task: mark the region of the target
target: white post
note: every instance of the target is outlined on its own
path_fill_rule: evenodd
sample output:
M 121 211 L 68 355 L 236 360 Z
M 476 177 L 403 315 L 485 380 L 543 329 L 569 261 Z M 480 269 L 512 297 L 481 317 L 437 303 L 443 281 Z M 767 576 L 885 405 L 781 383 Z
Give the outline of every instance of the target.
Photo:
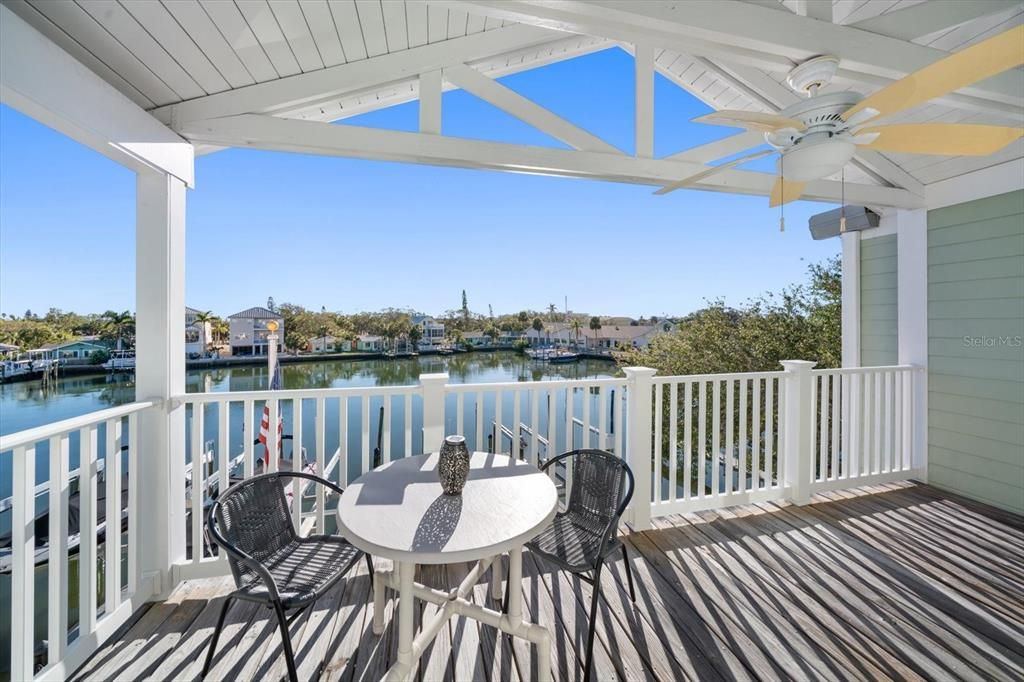
M 634 46 L 635 74 L 635 156 L 646 158 L 653 158 L 654 154 L 654 49 L 649 45 L 639 45 Z
M 634 479 L 634 491 L 629 512 L 631 524 L 635 530 L 645 530 L 651 528 L 651 484 L 653 461 L 653 380 L 657 370 L 644 367 L 623 368 L 627 379 L 626 459 L 631 467 Z
M 790 488 L 792 501 L 798 505 L 806 504 L 809 500 L 811 478 L 813 411 L 815 407 L 812 402 L 812 377 L 811 370 L 817 362 L 797 360 L 781 361 L 786 373 L 784 380 L 783 429 L 785 468 L 783 485 Z
M 423 407 L 423 452 L 432 452 L 440 448 L 445 436 L 445 387 L 450 376 L 445 373 L 421 375 L 420 380 L 422 389 Z
M 854 231 L 841 234 L 842 251 L 841 314 L 842 367 L 858 367 L 860 363 L 860 309 L 861 305 L 860 286 L 860 247 L 861 237 L 860 232 Z
M 898 362 L 926 368 L 928 364 L 928 314 L 927 213 L 924 209 L 914 210 L 898 210 L 896 214 L 897 230 L 897 304 Z M 928 394 L 928 377 L 926 371 L 914 373 L 911 380 L 911 462 L 920 480 L 927 482 L 928 416 L 927 408 Z
M 419 129 L 420 133 L 441 134 L 442 100 L 442 74 L 440 70 L 432 70 L 419 75 Z
M 185 407 L 170 400 L 185 393 L 185 324 L 184 320 L 185 258 L 185 185 L 179 179 L 163 173 L 146 172 L 139 174 L 137 181 L 136 292 L 136 395 L 138 399 L 163 401 L 162 406 L 140 413 L 138 420 L 140 455 L 137 460 L 138 490 L 144 490 L 136 506 L 139 525 L 137 554 L 140 577 L 152 578 L 155 598 L 165 597 L 173 587 L 170 571 L 173 564 L 185 558 L 185 492 L 184 487 Z

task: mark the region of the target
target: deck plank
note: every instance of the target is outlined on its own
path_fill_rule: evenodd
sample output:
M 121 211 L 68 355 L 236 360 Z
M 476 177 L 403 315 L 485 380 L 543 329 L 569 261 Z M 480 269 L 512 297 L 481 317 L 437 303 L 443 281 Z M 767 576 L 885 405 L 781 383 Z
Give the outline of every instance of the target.
M 1007 680 L 1024 679 L 1024 556 L 1024 519 L 920 484 L 902 482 L 816 495 L 812 504 L 765 503 L 657 518 L 651 530 L 623 534 L 636 582 L 637 603 L 630 602 L 621 556 L 611 557 L 602 576 L 595 653 L 595 680 L 920 679 Z M 71 679 L 196 680 L 224 597 L 233 587 L 230 577 L 182 583 L 167 601 L 148 605 L 75 673 Z M 337 682 L 377 681 L 396 659 L 395 593 L 386 602 L 384 635 L 372 634 L 372 593 L 363 562 L 293 623 L 291 632 L 301 679 L 309 679 L 323 665 L 322 679 Z M 417 673 L 418 682 L 535 680 L 536 648 L 476 622 L 452 618 L 422 658 Z M 524 552 L 522 592 L 524 616 L 551 628 L 553 677 L 561 682 L 580 682 L 592 586 Z M 278 627 L 272 610 L 243 601 L 230 608 L 209 680 L 250 679 L 282 680 L 285 670 Z M 469 564 L 420 568 L 419 580 L 446 590 L 457 585 L 470 569 Z M 469 596 L 474 602 L 498 609 L 486 575 Z M 417 604 L 417 623 L 437 611 L 434 605 Z

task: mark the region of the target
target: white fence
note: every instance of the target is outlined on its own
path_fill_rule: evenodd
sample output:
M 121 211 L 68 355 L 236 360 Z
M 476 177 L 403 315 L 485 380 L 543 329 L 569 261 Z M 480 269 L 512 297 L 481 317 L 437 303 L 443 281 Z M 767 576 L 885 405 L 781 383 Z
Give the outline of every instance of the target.
M 464 433 L 471 448 L 511 454 L 537 464 L 562 451 L 586 446 L 608 450 L 629 460 L 637 484 L 628 519 L 636 528 L 648 527 L 651 517 L 770 500 L 806 501 L 815 492 L 924 475 L 922 453 L 915 452 L 914 367 L 904 366 L 812 371 L 813 363 L 793 361 L 777 372 L 657 377 L 652 369 L 628 368 L 624 378 L 484 384 L 447 384 L 448 375 L 424 375 L 416 386 L 187 394 L 162 407 L 185 407 L 186 448 L 170 461 L 172 503 L 186 520 L 178 536 L 167 538 L 179 558 L 161 575 L 163 592 L 182 579 L 225 574 L 228 568 L 205 537 L 205 511 L 221 489 L 263 470 L 313 470 L 343 486 L 380 463 L 439 447 L 445 433 Z M 13 451 L 14 486 L 9 513 L 13 516 L 11 665 L 12 679 L 62 678 L 79 664 L 154 591 L 139 575 L 136 539 L 143 523 L 169 523 L 163 519 L 139 519 L 136 514 L 138 442 L 136 416 L 154 404 L 140 402 L 0 438 L 0 452 Z M 325 498 L 321 487 L 295 482 L 294 523 L 304 530 L 333 530 L 333 500 Z M 107 535 L 96 521 L 97 479 L 104 476 L 106 520 L 126 518 L 126 533 Z M 73 493 L 80 499 L 81 536 L 68 538 L 68 512 Z M 33 518 L 51 509 L 49 543 L 37 547 Z M 268 449 L 256 443 L 265 409 L 269 426 L 282 422 L 280 458 L 265 455 L 278 450 L 278 429 L 267 428 Z M 69 623 L 68 580 L 78 581 L 78 624 Z M 36 476 L 36 449 L 49 448 L 49 476 Z M 48 599 L 33 587 L 38 564 L 45 563 Z M 79 557 L 77 574 L 67 574 L 69 549 Z M 35 614 L 45 602 L 45 633 L 36 627 Z M 572 469 L 559 468 L 560 482 L 571 485 Z

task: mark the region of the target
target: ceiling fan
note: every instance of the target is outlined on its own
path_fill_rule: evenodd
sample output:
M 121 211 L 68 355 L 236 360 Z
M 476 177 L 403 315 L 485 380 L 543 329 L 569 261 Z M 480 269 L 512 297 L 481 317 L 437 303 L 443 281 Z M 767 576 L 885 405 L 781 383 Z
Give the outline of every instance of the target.
M 830 82 L 840 63 L 835 56 L 819 56 L 797 66 L 787 75 L 788 85 L 808 97 L 775 114 L 737 110 L 723 110 L 693 119 L 697 122 L 762 131 L 771 149 L 749 154 L 664 186 L 654 194 L 663 194 L 692 185 L 716 173 L 767 155 L 779 154 L 777 178 L 770 195 L 770 206 L 774 207 L 800 198 L 808 182 L 829 176 L 841 170 L 859 148 L 890 152 L 943 155 L 990 155 L 1024 135 L 1024 128 L 961 123 L 922 123 L 870 125 L 872 119 L 889 116 L 1024 64 L 1024 24 L 934 62 L 866 97 L 852 91 L 818 94 L 819 89 Z

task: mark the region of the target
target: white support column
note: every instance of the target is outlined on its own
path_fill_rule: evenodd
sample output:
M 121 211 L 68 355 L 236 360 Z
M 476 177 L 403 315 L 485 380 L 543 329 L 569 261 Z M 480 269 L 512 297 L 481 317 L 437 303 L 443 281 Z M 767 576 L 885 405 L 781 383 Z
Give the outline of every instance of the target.
M 156 597 L 166 596 L 173 587 L 170 571 L 172 564 L 185 557 L 185 493 L 184 489 L 185 407 L 173 404 L 170 399 L 185 394 L 184 300 L 185 278 L 185 185 L 181 180 L 163 173 L 145 172 L 138 175 L 137 186 L 136 267 L 136 347 L 137 351 L 136 394 L 138 399 L 164 400 L 162 406 L 140 413 L 138 421 L 140 447 L 144 455 L 137 458 L 140 489 L 145 491 L 138 501 L 139 533 L 139 570 L 142 576 L 152 577 Z
M 421 375 L 420 382 L 422 387 L 423 409 L 423 452 L 432 452 L 439 449 L 445 437 L 445 387 L 450 376 L 445 373 Z
M 841 234 L 842 249 L 841 332 L 842 354 L 842 367 L 858 367 L 860 363 L 860 317 L 861 301 L 860 290 L 861 286 L 860 275 L 860 248 L 861 236 L 859 232 L 854 231 Z
M 812 378 L 811 369 L 817 364 L 812 361 L 788 360 L 781 362 L 786 372 L 784 379 L 784 394 L 782 432 L 784 447 L 782 454 L 785 459 L 784 485 L 790 488 L 790 497 L 797 506 L 809 502 L 811 477 L 813 412 L 814 408 L 812 401 Z
M 635 71 L 635 156 L 653 159 L 654 153 L 654 50 L 649 44 L 637 44 L 634 49 Z
M 627 434 L 626 459 L 630 466 L 634 477 L 634 490 L 629 512 L 633 530 L 645 530 L 651 528 L 651 482 L 653 467 L 653 378 L 656 373 L 655 369 L 643 367 L 630 367 L 623 370 L 627 378 Z
M 896 215 L 897 257 L 897 325 L 898 363 L 903 364 L 912 364 L 926 369 L 928 365 L 928 312 L 927 213 L 925 209 L 913 210 L 897 210 Z M 912 389 L 912 448 L 911 459 L 913 467 L 921 472 L 920 476 L 926 480 L 928 439 L 927 384 L 928 376 L 925 370 L 913 376 Z
M 440 134 L 442 121 L 442 74 L 440 70 L 434 70 L 420 74 L 419 79 L 419 133 Z

